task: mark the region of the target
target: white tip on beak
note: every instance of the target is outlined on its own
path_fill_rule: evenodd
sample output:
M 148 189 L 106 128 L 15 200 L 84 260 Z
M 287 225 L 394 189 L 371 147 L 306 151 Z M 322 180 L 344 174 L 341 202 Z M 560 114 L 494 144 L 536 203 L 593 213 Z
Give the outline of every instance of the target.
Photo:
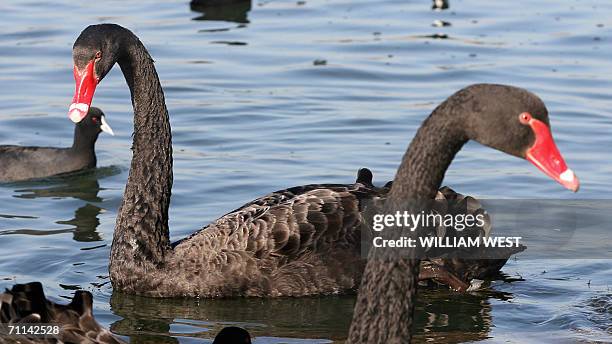
M 75 123 L 79 123 L 87 114 L 89 109 L 89 105 L 84 103 L 73 103 L 70 105 L 69 112 L 69 118 Z
M 568 168 L 567 170 L 560 174 L 560 179 L 567 182 L 573 182 L 576 177 L 574 173 L 571 169 Z
M 100 127 L 102 131 L 114 136 L 114 133 L 112 129 L 108 123 L 105 118 L 105 116 L 101 116 L 101 125 Z
M 572 170 L 568 168 L 567 170 L 560 174 L 559 179 L 561 180 L 561 184 L 565 186 L 567 188 L 576 193 L 579 189 L 580 184 L 578 178 Z

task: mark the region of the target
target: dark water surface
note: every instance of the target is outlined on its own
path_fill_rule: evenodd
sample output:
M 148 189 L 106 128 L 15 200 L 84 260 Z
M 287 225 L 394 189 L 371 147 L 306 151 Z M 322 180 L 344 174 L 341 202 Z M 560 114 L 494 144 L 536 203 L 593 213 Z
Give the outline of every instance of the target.
M 507 83 L 525 87 L 539 94 L 547 104 L 559 148 L 582 181 L 582 190 L 575 196 L 546 178 L 530 164 L 471 143 L 465 147 L 449 170 L 445 182 L 460 192 L 486 198 L 611 198 L 612 91 L 612 3 L 597 1 L 451 1 L 448 10 L 432 11 L 431 1 L 259 1 L 227 8 L 208 8 L 205 13 L 192 11 L 186 1 L 5 1 L 0 4 L 0 144 L 71 145 L 73 127 L 65 115 L 73 94 L 71 51 L 73 41 L 88 23 L 115 22 L 131 28 L 151 51 L 164 87 L 174 135 L 175 179 L 171 209 L 171 238 L 179 239 L 251 199 L 284 187 L 319 182 L 353 182 L 358 167 L 369 166 L 380 184 L 392 178 L 403 152 L 421 121 L 441 100 L 465 85 L 478 82 Z M 131 156 L 132 110 L 128 89 L 117 67 L 99 85 L 93 105 L 102 107 L 118 136 L 101 136 L 98 143 L 99 167 L 96 171 L 69 178 L 0 185 L 0 287 L 40 279 L 52 298 L 68 297 L 78 287 L 94 292 L 97 319 L 134 342 L 208 342 L 219 329 L 232 323 L 248 328 L 257 338 L 255 343 L 327 343 L 345 340 L 354 301 L 352 296 L 297 299 L 179 300 L 154 300 L 113 293 L 107 275 L 108 252 Z M 417 341 L 462 342 L 566 343 L 612 341 L 612 261 L 600 259 L 519 259 L 505 266 L 506 280 L 494 281 L 488 290 L 467 296 L 445 291 L 421 292 L 417 315 Z

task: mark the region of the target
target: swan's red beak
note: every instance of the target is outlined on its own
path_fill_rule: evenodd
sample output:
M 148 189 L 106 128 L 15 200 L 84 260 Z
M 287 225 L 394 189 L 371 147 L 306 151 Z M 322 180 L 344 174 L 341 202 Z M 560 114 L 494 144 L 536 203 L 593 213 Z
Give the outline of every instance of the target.
M 81 71 L 74 65 L 74 75 L 76 86 L 75 94 L 71 105 L 70 106 L 68 116 L 75 123 L 80 122 L 87 114 L 92 101 L 95 90 L 99 80 L 95 75 L 94 70 L 95 60 L 91 60 Z
M 554 141 L 549 127 L 543 122 L 530 117 L 528 124 L 535 133 L 535 143 L 526 151 L 526 159 L 535 165 L 536 167 L 568 189 L 574 192 L 578 191 L 580 184 L 578 178 L 570 168 L 568 168 Z

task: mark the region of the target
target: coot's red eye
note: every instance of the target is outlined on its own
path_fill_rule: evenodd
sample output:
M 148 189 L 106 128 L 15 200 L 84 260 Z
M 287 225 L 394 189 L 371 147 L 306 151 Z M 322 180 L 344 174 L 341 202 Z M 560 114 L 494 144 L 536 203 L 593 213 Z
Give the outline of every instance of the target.
M 98 118 L 94 117 L 91 118 L 91 119 L 93 123 L 96 123 L 94 124 L 98 123 Z
M 519 121 L 523 124 L 529 124 L 532 118 L 531 114 L 527 112 L 524 112 L 519 115 Z

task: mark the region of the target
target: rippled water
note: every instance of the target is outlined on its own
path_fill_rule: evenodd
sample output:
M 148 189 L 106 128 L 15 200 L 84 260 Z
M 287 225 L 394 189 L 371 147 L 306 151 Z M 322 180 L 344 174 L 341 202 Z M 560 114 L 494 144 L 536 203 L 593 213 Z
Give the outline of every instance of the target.
M 353 182 L 358 167 L 371 167 L 378 183 L 391 179 L 404 150 L 420 122 L 438 103 L 460 87 L 477 82 L 507 83 L 525 87 L 539 94 L 547 103 L 558 145 L 583 182 L 578 196 L 567 192 L 526 163 L 475 144 L 468 144 L 449 169 L 445 182 L 458 191 L 488 198 L 608 198 L 612 190 L 610 157 L 612 110 L 611 5 L 600 1 L 451 1 L 447 10 L 433 10 L 430 1 L 259 1 L 196 12 L 184 1 L 104 1 L 100 2 L 49 1 L 7 1 L 0 6 L 0 143 L 63 146 L 71 145 L 73 127 L 65 114 L 73 93 L 71 45 L 82 29 L 91 23 L 116 22 L 134 30 L 154 57 L 165 90 L 174 135 L 175 177 L 171 210 L 171 238 L 178 239 L 246 201 L 283 187 L 320 182 Z M 100 84 L 93 104 L 103 109 L 118 136 L 101 136 L 97 148 L 100 167 L 95 171 L 68 178 L 0 185 L 0 287 L 40 279 L 51 297 L 67 297 L 78 287 L 94 292 L 97 319 L 134 342 L 189 342 L 211 338 L 222 327 L 232 323 L 248 328 L 257 338 L 255 343 L 327 343 L 346 339 L 354 296 L 297 299 L 179 300 L 153 300 L 113 293 L 107 275 L 108 256 L 115 218 L 131 158 L 132 111 L 128 90 L 117 67 Z M 462 342 L 612 342 L 611 260 L 563 260 L 511 260 L 504 269 L 506 277 L 479 294 L 464 295 L 443 291 L 423 291 L 417 308 L 417 341 Z

